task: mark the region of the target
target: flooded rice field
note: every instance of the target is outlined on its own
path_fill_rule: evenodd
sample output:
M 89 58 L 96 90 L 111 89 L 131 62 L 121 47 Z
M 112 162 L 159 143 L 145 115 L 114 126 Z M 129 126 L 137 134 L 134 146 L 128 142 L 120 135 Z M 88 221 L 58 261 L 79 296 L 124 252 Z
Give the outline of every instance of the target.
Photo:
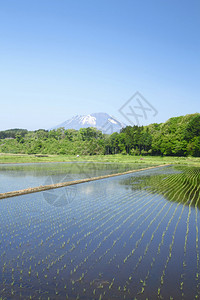
M 0 299 L 108 299 L 200 299 L 200 265 L 199 261 L 200 235 L 200 168 L 189 168 L 183 167 L 175 168 L 171 166 L 139 172 L 58 189 L 1 200 L 0 205 L 1 218 L 0 229 Z M 103 164 L 61 164 L 15 165 L 8 165 L 0 166 L 0 192 L 10 191 L 53 182 L 66 181 L 126 171 L 132 169 L 144 168 L 144 164 L 125 165 Z

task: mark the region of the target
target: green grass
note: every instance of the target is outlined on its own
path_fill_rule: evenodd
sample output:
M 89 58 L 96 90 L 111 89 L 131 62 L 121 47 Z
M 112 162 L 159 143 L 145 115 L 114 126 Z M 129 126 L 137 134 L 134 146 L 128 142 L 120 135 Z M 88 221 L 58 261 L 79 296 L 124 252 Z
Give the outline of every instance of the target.
M 151 165 L 154 164 L 169 164 L 192 165 L 196 165 L 196 166 L 200 165 L 200 158 L 190 157 L 171 157 L 149 156 L 145 157 L 137 156 L 123 155 L 119 154 L 113 155 L 104 155 L 86 156 L 82 156 L 78 157 L 75 155 L 49 155 L 45 157 L 35 156 L 37 155 L 15 154 L 5 154 L 1 153 L 0 156 L 0 163 L 26 163 L 49 162 L 56 162 L 79 161 L 88 161 L 101 162 L 134 163 L 138 163 L 138 162 Z

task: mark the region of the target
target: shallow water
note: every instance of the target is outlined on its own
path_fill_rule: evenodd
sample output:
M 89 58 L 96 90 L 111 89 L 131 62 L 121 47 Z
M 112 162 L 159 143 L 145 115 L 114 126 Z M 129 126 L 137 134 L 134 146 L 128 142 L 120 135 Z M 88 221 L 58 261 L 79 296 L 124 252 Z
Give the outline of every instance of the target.
M 33 164 L 35 163 L 19 164 L 0 164 L 0 193 L 4 193 L 9 191 L 13 191 L 42 185 L 62 182 L 98 176 L 115 173 L 128 171 L 128 170 L 145 168 L 147 165 L 138 163 L 130 164 L 122 164 L 102 163 L 84 162 L 80 163 L 72 162 L 73 163 L 68 162 L 64 163 L 41 163 Z
M 200 279 L 199 252 L 200 243 L 199 228 L 200 212 L 197 206 L 187 205 L 179 199 L 180 192 L 174 196 L 174 201 L 167 199 L 164 195 L 142 188 L 133 188 L 133 182 L 140 182 L 147 176 L 159 176 L 163 174 L 167 177 L 178 172 L 171 167 L 145 171 L 59 189 L 0 200 L 1 221 L 0 230 L 0 296 L 5 299 L 42 299 L 148 299 L 162 298 L 167 299 L 194 299 L 197 294 L 199 298 Z M 36 181 L 41 179 L 48 180 L 39 168 L 37 172 L 32 174 Z M 94 170 L 93 173 L 116 172 L 116 168 L 104 170 Z M 57 167 L 53 170 L 52 166 L 51 176 L 58 176 Z M 83 176 L 83 172 L 72 174 L 76 177 Z M 24 177 L 20 174 L 20 183 L 20 187 Z M 10 169 L 8 178 L 12 178 Z

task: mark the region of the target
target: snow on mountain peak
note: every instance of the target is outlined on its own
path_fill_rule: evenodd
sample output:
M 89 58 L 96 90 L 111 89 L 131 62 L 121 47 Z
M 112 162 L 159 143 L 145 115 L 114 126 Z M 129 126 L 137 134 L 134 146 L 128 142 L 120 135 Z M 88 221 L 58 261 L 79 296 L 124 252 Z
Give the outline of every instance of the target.
M 56 129 L 62 127 L 66 129 L 73 129 L 78 130 L 81 128 L 94 127 L 103 132 L 103 133 L 110 134 L 114 132 L 118 132 L 126 125 L 117 120 L 117 119 L 106 113 L 94 113 L 86 115 L 78 115 L 74 116 L 70 119 L 66 120 L 66 121 L 50 129 Z
M 110 118 L 107 120 L 114 124 L 117 124 L 117 122 L 113 119 Z
M 96 122 L 96 118 L 90 115 L 86 115 L 88 116 L 84 116 L 80 118 L 80 123 L 85 124 L 89 124 L 87 125 L 94 126 L 95 128 Z

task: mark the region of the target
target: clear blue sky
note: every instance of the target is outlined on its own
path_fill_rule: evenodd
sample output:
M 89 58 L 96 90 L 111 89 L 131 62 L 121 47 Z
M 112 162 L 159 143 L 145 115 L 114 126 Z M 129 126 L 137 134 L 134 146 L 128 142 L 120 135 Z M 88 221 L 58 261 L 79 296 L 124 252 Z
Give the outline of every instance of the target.
M 7 0 L 0 3 L 0 130 L 12 128 L 25 128 L 32 130 L 43 128 L 47 129 L 64 121 L 77 114 L 87 114 L 95 112 L 106 112 L 115 116 L 123 122 L 127 123 L 119 112 L 120 107 L 138 90 L 159 113 L 154 117 L 149 116 L 146 123 L 165 122 L 169 117 L 199 112 L 200 94 L 200 0 L 194 0 L 102 0 L 28 0 Z

